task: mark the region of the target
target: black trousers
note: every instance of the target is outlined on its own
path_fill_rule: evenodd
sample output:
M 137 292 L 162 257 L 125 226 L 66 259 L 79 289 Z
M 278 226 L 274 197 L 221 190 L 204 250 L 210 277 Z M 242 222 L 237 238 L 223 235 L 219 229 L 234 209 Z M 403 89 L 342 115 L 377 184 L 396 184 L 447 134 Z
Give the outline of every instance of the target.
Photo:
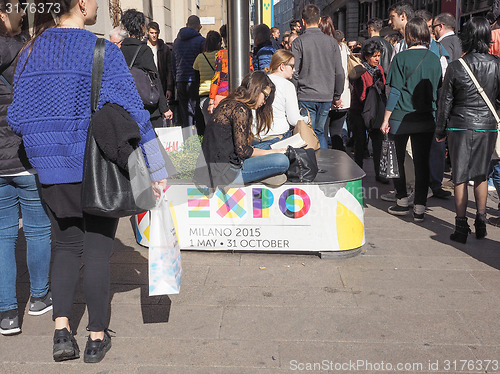
M 414 205 L 426 205 L 429 182 L 429 158 L 432 141 L 434 135 L 431 131 L 425 133 L 403 134 L 391 136 L 395 142 L 396 152 L 399 170 L 400 174 L 400 178 L 394 179 L 394 185 L 396 192 L 396 199 L 407 197 L 406 180 L 404 165 L 405 157 L 405 152 L 408 139 L 410 139 L 411 143 L 415 173 L 415 192 Z
M 71 317 L 72 307 L 76 288 L 79 280 L 82 256 L 84 261 L 83 276 L 83 288 L 89 316 L 89 322 L 87 327 L 88 331 L 101 331 L 107 329 L 109 322 L 110 298 L 110 267 L 109 260 L 112 253 L 114 239 L 118 222 L 118 218 L 108 218 L 84 214 L 83 218 L 74 217 L 66 218 L 58 218 L 50 211 L 55 244 L 51 277 L 51 281 L 53 304 L 53 319 L 60 317 Z
M 176 82 L 177 92 L 177 96 L 179 103 L 179 113 L 182 127 L 189 127 L 195 124 L 198 135 L 203 135 L 204 133 L 205 125 L 200 106 L 199 89 L 199 83 L 195 81 L 191 82 Z
M 327 128 L 325 128 L 325 137 L 327 138 L 329 133 L 332 145 L 332 149 L 340 150 L 345 151 L 342 136 L 342 131 L 343 125 L 346 119 L 347 114 L 347 110 L 331 110 L 329 113 L 329 119 L 326 123 Z

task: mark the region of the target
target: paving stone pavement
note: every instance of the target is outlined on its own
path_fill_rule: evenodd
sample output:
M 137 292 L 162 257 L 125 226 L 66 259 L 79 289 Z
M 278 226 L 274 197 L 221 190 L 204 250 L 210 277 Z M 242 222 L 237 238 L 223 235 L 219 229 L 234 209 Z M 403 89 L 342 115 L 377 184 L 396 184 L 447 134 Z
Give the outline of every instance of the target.
M 63 363 L 52 362 L 52 325 L 50 313 L 37 317 L 24 315 L 21 335 L 0 338 L 0 373 L 104 373 L 247 374 L 389 372 L 439 373 L 500 373 L 500 330 L 496 327 L 500 318 L 500 229 L 488 226 L 488 238 L 479 241 L 472 235 L 465 246 L 453 243 L 448 238 L 454 223 L 453 200 L 429 199 L 426 221 L 416 225 L 410 217 L 394 217 L 385 212 L 391 204 L 377 199 L 390 188 L 376 184 L 370 172 L 364 182 L 366 194 L 365 206 L 366 243 L 360 255 L 345 259 L 322 259 L 314 255 L 255 253 L 221 253 L 186 251 L 182 253 L 184 273 L 180 295 L 149 298 L 147 291 L 147 249 L 136 244 L 129 220 L 121 219 L 114 252 L 111 260 L 112 292 L 110 328 L 116 332 L 111 350 L 100 364 L 84 364 L 82 359 Z M 83 349 L 87 337 L 84 298 L 79 290 L 76 301 L 73 325 L 78 331 L 77 342 Z M 25 249 L 21 239 L 17 255 L 19 259 L 18 291 L 21 309 L 27 311 L 28 273 L 22 259 Z M 491 215 L 499 200 L 491 192 L 488 204 Z M 473 217 L 472 201 L 468 213 Z

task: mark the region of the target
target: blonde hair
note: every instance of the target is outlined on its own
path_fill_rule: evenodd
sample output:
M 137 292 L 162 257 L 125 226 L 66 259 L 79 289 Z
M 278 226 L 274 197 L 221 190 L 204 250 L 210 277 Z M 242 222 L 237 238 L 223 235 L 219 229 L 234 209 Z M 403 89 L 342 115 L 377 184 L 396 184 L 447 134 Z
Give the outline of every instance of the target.
M 283 49 L 279 49 L 273 54 L 269 67 L 266 67 L 264 71 L 269 74 L 276 72 L 281 64 L 288 64 L 290 60 L 294 57 L 293 53 L 288 50 Z

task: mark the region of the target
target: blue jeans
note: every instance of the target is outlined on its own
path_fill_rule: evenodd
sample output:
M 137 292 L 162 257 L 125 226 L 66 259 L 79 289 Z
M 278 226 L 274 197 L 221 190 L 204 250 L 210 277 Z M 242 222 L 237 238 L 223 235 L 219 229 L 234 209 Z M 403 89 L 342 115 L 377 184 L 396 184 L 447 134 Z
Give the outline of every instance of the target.
M 324 135 L 325 127 L 331 106 L 331 102 L 319 102 L 299 101 L 299 108 L 306 108 L 309 112 L 311 119 L 312 126 L 319 140 L 321 148 L 328 148 L 327 142 Z
M 257 181 L 276 175 L 285 173 L 289 167 L 289 161 L 286 155 L 279 153 L 274 153 L 265 155 L 248 158 L 244 161 L 241 169 L 238 169 L 240 173 L 234 182 L 238 183 L 243 183 L 247 184 L 252 182 Z
M 446 142 L 438 143 L 434 137 L 433 139 L 429 155 L 430 167 L 430 188 L 434 191 L 441 189 L 443 179 L 444 175 L 446 152 Z
M 293 134 L 292 130 L 289 130 L 280 137 L 278 137 L 268 140 L 264 140 L 262 141 L 257 139 L 253 140 L 252 145 L 255 148 L 263 149 L 267 150 L 271 149 L 271 145 L 280 141 L 284 139 L 292 136 Z
M 51 225 L 40 196 L 40 185 L 36 175 L 24 175 L 11 177 L 0 177 L 0 307 L 0 312 L 17 308 L 16 287 L 17 268 L 16 263 L 15 250 L 19 227 L 19 206 L 22 212 L 22 223 L 27 245 L 27 265 L 29 270 L 31 295 L 35 297 L 44 297 L 49 289 L 48 283 L 51 252 Z
M 489 177 L 491 178 L 496 189 L 498 195 L 500 198 L 500 159 L 493 159 L 491 162 L 490 166 L 491 172 Z M 497 215 L 500 216 L 500 203 L 499 203 Z

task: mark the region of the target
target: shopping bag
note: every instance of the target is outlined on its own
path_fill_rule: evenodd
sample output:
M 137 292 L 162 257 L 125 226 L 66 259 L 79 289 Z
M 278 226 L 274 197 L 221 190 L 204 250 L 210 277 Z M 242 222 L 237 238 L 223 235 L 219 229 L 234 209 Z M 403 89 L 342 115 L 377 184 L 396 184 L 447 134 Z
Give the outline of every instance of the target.
M 157 136 L 164 148 L 167 152 L 174 151 L 178 151 L 181 147 L 184 141 L 182 132 L 182 128 L 179 126 L 174 127 L 169 127 L 157 128 L 155 129 Z
M 157 201 L 157 205 L 150 211 L 149 263 L 149 296 L 172 294 L 178 294 L 180 290 L 180 286 L 182 275 L 182 269 L 180 248 L 177 239 L 174 223 L 172 218 L 168 201 L 164 192 Z
M 387 178 L 398 178 L 400 177 L 397 159 L 395 145 L 394 141 L 389 139 L 387 134 L 385 134 L 384 139 L 382 143 L 382 149 L 380 163 L 380 167 L 379 176 Z

